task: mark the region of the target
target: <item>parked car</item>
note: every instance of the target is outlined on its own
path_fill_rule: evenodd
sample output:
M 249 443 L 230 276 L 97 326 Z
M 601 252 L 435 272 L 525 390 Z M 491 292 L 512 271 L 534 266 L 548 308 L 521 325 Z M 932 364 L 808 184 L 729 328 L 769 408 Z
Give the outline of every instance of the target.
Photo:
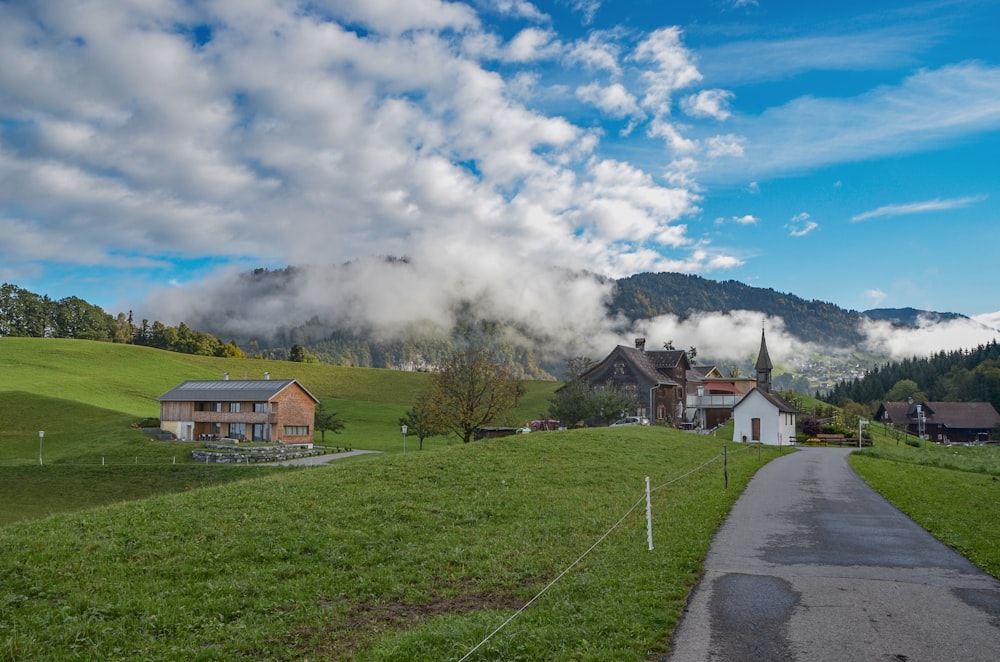
M 635 416 L 626 416 L 610 424 L 610 427 L 644 425 L 650 425 L 648 418 Z

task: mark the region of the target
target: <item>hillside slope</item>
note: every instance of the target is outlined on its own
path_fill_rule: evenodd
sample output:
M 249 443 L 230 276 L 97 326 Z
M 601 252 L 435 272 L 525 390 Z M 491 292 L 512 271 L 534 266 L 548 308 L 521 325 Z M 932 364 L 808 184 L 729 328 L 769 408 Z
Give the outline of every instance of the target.
M 426 373 L 333 366 L 324 364 L 252 359 L 219 358 L 182 354 L 145 347 L 80 340 L 0 337 L 0 395 L 23 394 L 64 400 L 138 418 L 159 416 L 158 396 L 187 379 L 219 379 L 227 372 L 232 379 L 258 379 L 268 372 L 273 379 L 296 379 L 333 410 L 337 411 L 347 424 L 344 434 L 347 440 L 366 440 L 367 448 L 394 449 L 400 439 L 398 420 L 412 405 L 431 377 Z M 525 395 L 510 415 L 510 425 L 522 425 L 548 411 L 548 400 L 559 383 L 551 381 L 526 381 Z M 51 428 L 53 415 L 41 407 L 36 418 L 21 433 L 34 435 L 36 430 Z M 0 419 L 0 431 L 12 424 L 8 415 L 5 422 Z

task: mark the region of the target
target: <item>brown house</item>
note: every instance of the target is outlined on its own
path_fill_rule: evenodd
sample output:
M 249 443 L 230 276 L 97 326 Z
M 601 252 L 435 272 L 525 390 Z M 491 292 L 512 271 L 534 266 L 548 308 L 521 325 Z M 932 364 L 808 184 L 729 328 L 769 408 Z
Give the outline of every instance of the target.
M 897 426 L 916 436 L 933 441 L 945 443 L 964 443 L 989 440 L 993 434 L 994 429 L 1000 424 L 1000 416 L 990 403 L 974 402 L 883 402 L 875 416 L 875 420 L 887 424 Z
M 645 351 L 645 338 L 637 338 L 634 348 L 621 345 L 617 346 L 606 358 L 581 375 L 581 380 L 593 387 L 601 387 L 609 384 L 632 395 L 635 401 L 635 411 L 623 413 L 649 418 L 650 423 L 662 422 L 668 420 L 678 424 L 685 420 L 685 388 L 687 371 L 691 368 L 685 350 L 663 350 Z
M 313 443 L 315 406 L 320 401 L 296 380 L 231 380 L 227 378 L 222 380 L 200 381 L 186 381 L 159 397 L 161 429 L 172 433 L 180 440 L 202 440 L 226 438 L 259 442 Z

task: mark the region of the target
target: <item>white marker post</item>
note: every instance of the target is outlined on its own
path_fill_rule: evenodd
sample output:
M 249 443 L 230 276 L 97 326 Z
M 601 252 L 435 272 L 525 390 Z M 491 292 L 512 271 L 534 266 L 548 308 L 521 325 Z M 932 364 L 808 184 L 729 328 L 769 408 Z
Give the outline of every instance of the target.
M 652 519 L 651 510 L 651 498 L 650 479 L 647 475 L 645 479 L 646 487 L 646 506 L 647 528 L 648 551 L 653 551 Z
M 38 436 L 39 434 L 39 466 L 43 465 L 42 448 L 43 441 L 44 435 L 44 431 L 39 431 Z

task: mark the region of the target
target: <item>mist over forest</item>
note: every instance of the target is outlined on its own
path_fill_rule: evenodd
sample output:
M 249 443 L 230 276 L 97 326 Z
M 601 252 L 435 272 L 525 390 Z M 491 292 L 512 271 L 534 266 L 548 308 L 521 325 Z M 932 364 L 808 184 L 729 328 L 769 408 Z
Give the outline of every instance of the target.
M 834 359 L 845 365 L 927 356 L 939 351 L 974 347 L 1000 336 L 997 329 L 960 315 L 909 309 L 872 311 L 871 315 L 769 289 L 675 273 L 645 273 L 617 280 L 515 259 L 484 261 L 478 268 L 454 269 L 441 262 L 376 256 L 336 266 L 291 267 L 275 270 L 231 271 L 198 283 L 197 287 L 159 290 L 146 304 L 159 320 L 180 321 L 225 339 L 232 338 L 249 352 L 281 350 L 296 344 L 317 348 L 323 361 L 417 370 L 433 362 L 435 352 L 471 336 L 481 336 L 517 355 L 514 359 L 530 365 L 524 376 L 558 376 L 566 360 L 577 355 L 599 360 L 618 344 L 631 344 L 637 336 L 647 338 L 650 349 L 670 342 L 677 348 L 696 348 L 700 362 L 750 367 L 764 329 L 771 357 L 791 373 L 802 373 L 809 364 Z

